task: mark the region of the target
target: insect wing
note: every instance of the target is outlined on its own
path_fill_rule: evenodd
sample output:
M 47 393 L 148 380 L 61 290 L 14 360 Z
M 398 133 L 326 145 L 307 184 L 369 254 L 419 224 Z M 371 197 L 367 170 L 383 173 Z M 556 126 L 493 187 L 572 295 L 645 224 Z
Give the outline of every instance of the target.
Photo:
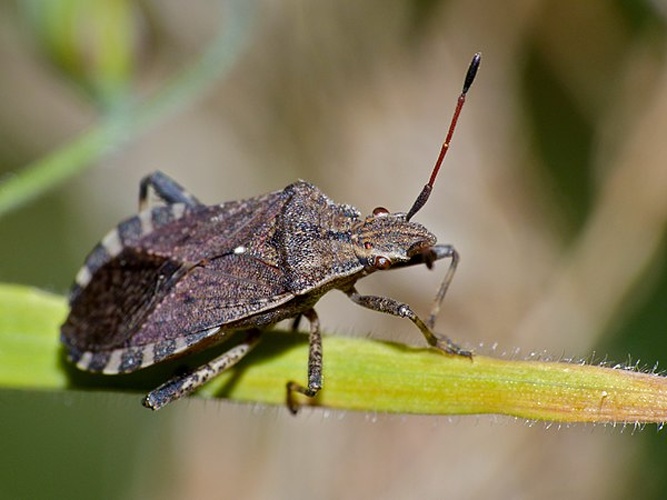
M 105 238 L 91 254 L 79 275 L 86 275 L 86 281 L 78 279 L 71 296 L 71 313 L 62 328 L 62 338 L 71 356 L 82 369 L 112 373 L 132 371 L 174 356 L 218 333 L 220 327 L 277 306 L 291 299 L 277 261 L 279 252 L 268 244 L 274 229 L 272 224 L 285 201 L 281 191 L 249 200 L 208 207 L 198 207 L 167 224 L 157 225 L 143 235 L 140 230 L 129 231 L 128 227 L 143 227 L 138 221 L 147 217 L 144 213 L 121 224 Z
M 273 229 L 275 218 L 288 198 L 280 191 L 252 199 L 225 203 L 220 205 L 200 206 L 191 209 L 186 215 L 171 223 L 128 243 L 133 246 L 145 249 L 152 253 L 167 256 L 186 262 L 199 262 L 203 260 L 216 258 L 234 251 L 239 252 L 239 247 L 246 247 L 253 242 L 260 245 Z
M 192 268 L 174 284 L 171 290 L 146 317 L 143 324 L 129 340 L 131 344 L 145 345 L 167 339 L 177 339 L 185 334 L 189 337 L 194 337 L 215 327 L 235 324 L 251 316 L 273 309 L 294 297 L 292 293 L 286 290 L 284 276 L 280 269 L 249 255 L 237 255 L 232 253 L 200 264 Z M 252 323 L 258 327 L 265 326 L 260 323 Z

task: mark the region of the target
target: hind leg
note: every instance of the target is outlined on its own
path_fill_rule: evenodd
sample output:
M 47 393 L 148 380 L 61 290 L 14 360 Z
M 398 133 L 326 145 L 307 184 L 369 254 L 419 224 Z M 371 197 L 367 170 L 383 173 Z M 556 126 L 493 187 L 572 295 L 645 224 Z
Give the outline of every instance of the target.
M 260 336 L 259 330 L 250 330 L 243 342 L 235 346 L 207 363 L 188 373 L 176 376 L 152 391 L 146 396 L 143 402 L 144 406 L 153 410 L 157 410 L 171 402 L 189 394 L 219 374 L 232 367 L 254 348 L 258 341 Z
M 201 202 L 184 188 L 167 175 L 159 171 L 155 171 L 142 179 L 140 183 L 139 198 L 139 211 L 148 208 L 148 204 L 149 186 L 153 191 L 162 201 L 168 204 L 173 204 L 182 203 L 189 207 L 201 206 Z

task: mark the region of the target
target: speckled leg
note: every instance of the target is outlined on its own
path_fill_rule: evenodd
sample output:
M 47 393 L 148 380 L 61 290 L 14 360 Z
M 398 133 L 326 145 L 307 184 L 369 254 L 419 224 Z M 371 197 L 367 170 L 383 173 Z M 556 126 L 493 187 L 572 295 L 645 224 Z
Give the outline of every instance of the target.
M 144 406 L 153 410 L 157 410 L 173 401 L 189 394 L 211 379 L 233 366 L 255 347 L 259 339 L 260 334 L 259 330 L 251 330 L 243 342 L 235 346 L 218 357 L 201 366 L 194 371 L 180 376 L 176 376 L 149 393 L 142 402 Z
M 438 245 L 437 248 L 439 254 L 437 259 L 446 258 L 450 258 L 450 264 L 445 275 L 434 300 L 429 316 L 426 321 L 428 328 L 432 330 L 434 326 L 446 293 L 453 278 L 459 261 L 459 255 L 452 245 Z
M 148 188 L 152 188 L 156 195 L 167 204 L 172 204 L 181 203 L 193 207 L 201 204 L 201 202 L 184 188 L 168 176 L 160 171 L 156 171 L 142 179 L 140 184 L 139 201 L 139 211 L 143 210 L 148 207 Z
M 444 335 L 436 335 L 418 315 L 413 311 L 409 305 L 402 303 L 390 298 L 377 296 L 363 295 L 359 294 L 355 288 L 352 288 L 345 293 L 357 304 L 372 310 L 410 319 L 420 330 L 426 339 L 428 344 L 447 353 L 472 358 L 472 353 L 460 347 Z
M 300 393 L 310 398 L 314 398 L 322 387 L 323 380 L 322 369 L 322 360 L 323 356 L 321 336 L 318 317 L 313 308 L 302 314 L 310 321 L 309 349 L 308 372 L 308 386 L 306 387 L 294 381 L 289 381 L 286 386 L 287 394 L 286 398 L 288 409 L 295 415 L 298 411 L 300 406 L 295 397 L 296 393 Z

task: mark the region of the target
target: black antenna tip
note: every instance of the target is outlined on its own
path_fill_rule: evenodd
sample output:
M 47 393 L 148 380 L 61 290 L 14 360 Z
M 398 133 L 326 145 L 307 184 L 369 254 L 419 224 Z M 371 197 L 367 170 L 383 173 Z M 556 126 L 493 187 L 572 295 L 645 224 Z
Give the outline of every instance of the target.
M 481 62 L 481 53 L 477 52 L 473 57 L 467 72 L 464 83 L 462 93 L 466 94 L 470 88 L 476 76 L 479 67 Z

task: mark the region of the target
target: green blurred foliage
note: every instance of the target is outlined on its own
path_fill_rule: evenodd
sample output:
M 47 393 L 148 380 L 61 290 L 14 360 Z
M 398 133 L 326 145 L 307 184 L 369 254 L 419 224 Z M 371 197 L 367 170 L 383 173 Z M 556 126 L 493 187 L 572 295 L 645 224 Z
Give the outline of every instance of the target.
M 103 108 L 112 109 L 126 100 L 140 53 L 140 40 L 142 17 L 137 2 L 118 0 L 27 0 L 20 3 L 22 16 L 30 32 L 30 36 L 35 39 L 49 62 L 64 74 L 65 78 L 78 86 L 91 97 L 92 101 Z
M 594 137 L 594 125 L 583 116 L 572 96 L 559 80 L 559 75 L 552 70 L 534 46 L 529 48 L 524 76 L 525 96 L 533 138 L 540 155 L 544 160 L 545 174 L 554 187 L 556 202 L 561 208 L 570 228 L 572 238 L 585 222 L 590 209 L 594 192 L 590 177 L 591 148 Z
M 137 471 L 167 465 L 158 456 L 166 456 L 170 452 L 168 444 L 163 438 L 168 429 L 169 415 L 155 416 L 141 410 L 130 395 L 99 394 L 82 396 L 79 392 L 68 394 L 64 405 L 62 393 L 11 391 L 4 390 L 2 394 L 3 424 L 0 432 L 3 448 L 0 494 L 7 499 L 67 498 L 72 499 L 108 499 L 129 498 Z M 145 457 L 158 463 L 141 463 Z M 151 451 L 142 456 L 141 448 Z

